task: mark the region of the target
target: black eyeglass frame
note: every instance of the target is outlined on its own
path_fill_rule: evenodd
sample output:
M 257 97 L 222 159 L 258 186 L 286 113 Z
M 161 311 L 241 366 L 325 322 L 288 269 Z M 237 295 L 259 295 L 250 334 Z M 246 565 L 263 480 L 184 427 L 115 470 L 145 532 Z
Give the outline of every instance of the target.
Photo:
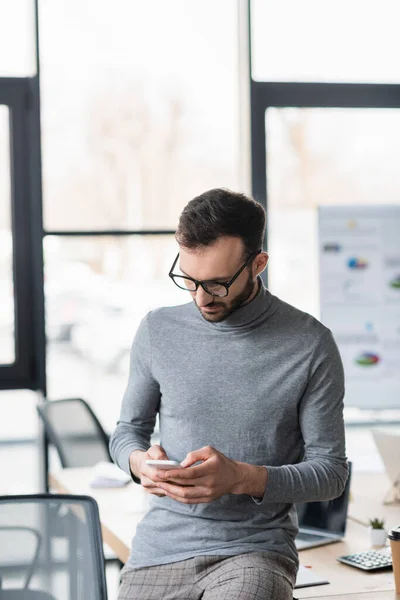
M 199 286 L 200 285 L 206 293 L 214 297 L 226 297 L 229 293 L 229 289 L 234 282 L 250 262 L 256 256 L 262 252 L 262 248 L 257 251 L 252 253 L 245 262 L 228 282 L 221 282 L 213 280 L 208 280 L 198 281 L 191 277 L 187 276 L 174 274 L 173 270 L 175 267 L 179 257 L 179 252 L 177 255 L 169 272 L 169 276 L 177 287 L 185 291 L 196 292 Z M 224 287 L 226 291 L 226 294 L 222 296 L 218 294 L 218 295 L 211 292 L 207 289 L 207 284 L 210 283 Z M 187 279 L 191 281 L 196 285 L 195 290 L 190 290 L 184 287 L 179 286 L 176 282 L 174 278 Z

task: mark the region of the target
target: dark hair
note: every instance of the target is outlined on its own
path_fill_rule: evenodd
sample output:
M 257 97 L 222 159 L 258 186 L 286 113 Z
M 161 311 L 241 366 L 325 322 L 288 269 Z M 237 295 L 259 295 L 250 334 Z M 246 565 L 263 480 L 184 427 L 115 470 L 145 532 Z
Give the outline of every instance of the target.
M 194 249 L 210 245 L 222 237 L 236 237 L 241 238 L 244 244 L 246 256 L 262 248 L 265 230 L 266 215 L 263 207 L 253 199 L 243 194 L 220 188 L 216 188 L 205 192 L 191 200 L 181 213 L 176 234 L 176 239 L 179 245 L 188 249 Z

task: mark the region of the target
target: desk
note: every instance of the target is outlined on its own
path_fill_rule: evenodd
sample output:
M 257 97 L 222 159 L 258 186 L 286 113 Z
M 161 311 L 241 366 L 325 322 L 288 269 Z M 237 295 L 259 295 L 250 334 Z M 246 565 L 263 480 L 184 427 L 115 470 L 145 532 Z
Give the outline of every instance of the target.
M 334 596 L 336 600 L 400 600 L 400 595 L 395 595 L 393 574 L 390 570 L 377 573 L 366 573 L 336 561 L 337 556 L 367 549 L 369 548 L 369 537 L 367 528 L 359 523 L 349 519 L 347 528 L 346 541 L 299 552 L 301 565 L 311 565 L 318 574 L 330 581 L 329 585 L 304 588 L 295 591 L 295 596 L 300 599 L 306 598 L 323 599 Z M 128 559 L 132 539 L 137 525 L 147 510 L 148 494 L 139 486 L 133 483 L 121 488 L 95 489 L 88 486 L 92 469 L 80 468 L 78 469 L 63 469 L 50 475 L 50 485 L 60 493 L 82 494 L 94 497 L 98 503 L 104 541 L 110 546 L 123 563 Z M 370 516 L 385 517 L 388 528 L 400 524 L 400 506 L 384 506 L 382 501 L 390 485 L 385 474 L 359 474 L 352 475 L 351 500 L 349 510 L 349 516 L 365 522 Z

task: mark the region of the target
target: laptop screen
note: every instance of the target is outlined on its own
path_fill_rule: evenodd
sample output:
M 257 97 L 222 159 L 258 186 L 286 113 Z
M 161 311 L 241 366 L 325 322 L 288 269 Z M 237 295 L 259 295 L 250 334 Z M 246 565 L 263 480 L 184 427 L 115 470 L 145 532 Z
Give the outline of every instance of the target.
M 345 533 L 349 499 L 350 490 L 351 468 L 351 464 L 349 461 L 349 475 L 342 495 L 335 499 L 327 501 L 322 501 L 302 503 L 296 503 L 296 507 L 298 515 L 299 524 L 299 528 L 316 529 L 325 531 L 329 533 L 342 535 Z

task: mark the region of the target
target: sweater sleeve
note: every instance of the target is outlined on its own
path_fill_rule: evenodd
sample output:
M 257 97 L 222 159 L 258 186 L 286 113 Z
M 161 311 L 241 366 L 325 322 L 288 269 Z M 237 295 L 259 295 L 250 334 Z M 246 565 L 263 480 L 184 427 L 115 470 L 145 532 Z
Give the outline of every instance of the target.
M 303 461 L 294 465 L 272 466 L 266 465 L 268 476 L 264 497 L 254 501 L 258 504 L 277 502 L 291 503 L 328 500 L 339 496 L 343 491 L 348 475 L 348 468 L 345 453 L 345 439 L 343 413 L 344 383 L 344 376 L 342 363 L 338 349 L 330 331 L 327 331 L 322 337 L 313 354 L 308 383 L 300 402 L 299 411 L 299 424 L 304 441 L 304 454 Z
M 158 382 L 153 377 L 151 367 L 151 347 L 149 333 L 150 312 L 142 321 L 136 333 L 131 350 L 129 378 L 126 390 L 124 394 L 119 421 L 110 439 L 110 453 L 115 463 L 130 476 L 129 457 L 134 450 L 147 451 L 150 446 L 150 439 L 153 432 L 160 401 L 160 391 Z

